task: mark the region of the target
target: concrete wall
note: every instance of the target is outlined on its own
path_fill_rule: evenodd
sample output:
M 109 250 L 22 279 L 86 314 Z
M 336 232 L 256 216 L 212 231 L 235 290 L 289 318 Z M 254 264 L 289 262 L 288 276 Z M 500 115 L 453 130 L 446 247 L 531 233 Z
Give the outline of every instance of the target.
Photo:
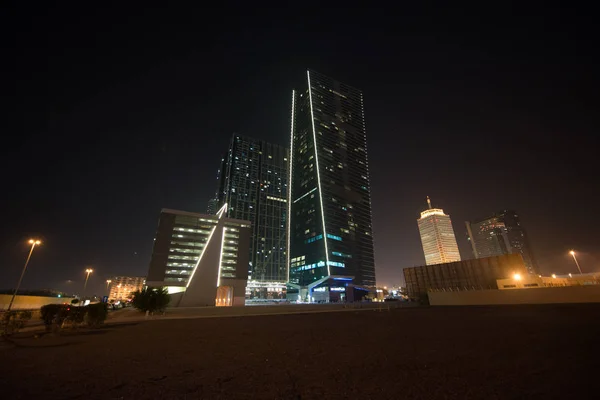
M 63 298 L 53 297 L 37 296 L 17 295 L 13 303 L 12 310 L 25 309 L 31 310 L 38 309 L 47 304 L 61 304 L 65 303 L 69 304 L 73 298 L 61 297 Z M 0 296 L 0 310 L 6 310 L 9 306 L 12 295 L 2 294 Z
M 442 306 L 471 305 L 491 305 L 514 304 L 542 304 L 565 303 L 595 303 L 600 302 L 600 285 L 592 285 L 588 286 L 577 286 L 555 287 L 536 288 L 512 290 L 482 290 L 445 292 L 443 291 L 429 292 L 428 295 L 430 305 Z

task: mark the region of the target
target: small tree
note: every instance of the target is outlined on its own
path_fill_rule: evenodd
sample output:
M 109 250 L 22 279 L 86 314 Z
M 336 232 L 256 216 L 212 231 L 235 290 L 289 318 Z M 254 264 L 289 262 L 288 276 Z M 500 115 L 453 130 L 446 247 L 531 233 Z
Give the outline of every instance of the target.
M 62 326 L 66 318 L 67 318 L 70 306 L 59 304 L 48 304 L 41 307 L 40 312 L 40 316 L 44 323 L 47 332 L 54 330 L 59 330 Z
M 86 307 L 87 311 L 87 320 L 88 326 L 92 327 L 96 327 L 101 324 L 106 320 L 108 312 L 107 309 L 107 305 L 104 303 L 95 303 L 89 305 Z
M 165 310 L 170 301 L 170 295 L 165 287 L 147 287 L 139 291 L 134 292 L 132 303 L 134 307 L 140 311 L 153 313 L 156 312 L 161 312 Z
M 0 320 L 0 336 L 9 336 L 16 333 L 25 326 L 26 322 L 30 320 L 32 316 L 32 312 L 27 310 L 16 311 L 12 310 L 13 311 L 8 311 L 3 314 Z

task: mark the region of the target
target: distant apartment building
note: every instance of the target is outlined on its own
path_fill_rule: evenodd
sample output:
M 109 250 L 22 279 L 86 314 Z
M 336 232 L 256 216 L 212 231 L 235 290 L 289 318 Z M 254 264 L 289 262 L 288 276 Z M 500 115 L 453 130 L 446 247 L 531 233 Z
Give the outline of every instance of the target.
M 132 297 L 133 292 L 141 290 L 144 286 L 146 281 L 145 277 L 116 276 L 115 276 L 110 279 L 109 294 L 109 300 L 126 301 Z
M 530 247 L 528 237 L 521 223 L 517 212 L 513 210 L 503 210 L 488 217 L 471 221 L 466 221 L 467 237 L 471 246 L 474 257 L 478 258 L 515 253 L 519 253 L 522 257 L 529 273 L 534 275 L 539 273 L 538 267 Z
M 171 306 L 221 306 L 244 305 L 248 270 L 247 270 L 251 231 L 250 222 L 224 217 L 225 205 L 214 215 L 210 215 L 167 209 L 161 211 L 147 279 L 147 286 L 166 287 L 172 296 Z
M 508 254 L 504 255 L 446 263 L 406 268 L 403 270 L 408 296 L 417 297 L 431 290 L 447 290 L 451 291 L 458 290 L 498 289 L 497 280 L 512 277 L 516 274 L 523 275 L 527 274 L 527 269 L 520 254 Z
M 215 206 L 220 207 L 227 203 L 224 216 L 231 218 L 250 221 L 252 231 L 247 268 L 249 277 L 248 292 L 250 298 L 282 298 L 285 291 L 285 283 L 287 279 L 287 232 L 288 206 L 287 201 L 289 165 L 289 149 L 282 146 L 236 134 L 232 138 L 228 148 L 222 160 L 218 175 L 218 187 Z
M 437 264 L 460 261 L 461 259 L 450 217 L 444 213 L 443 209 L 433 208 L 430 200 L 427 196 L 428 209 L 422 212 L 420 217 L 417 221 L 423 250 L 425 258 L 426 265 L 430 265 Z

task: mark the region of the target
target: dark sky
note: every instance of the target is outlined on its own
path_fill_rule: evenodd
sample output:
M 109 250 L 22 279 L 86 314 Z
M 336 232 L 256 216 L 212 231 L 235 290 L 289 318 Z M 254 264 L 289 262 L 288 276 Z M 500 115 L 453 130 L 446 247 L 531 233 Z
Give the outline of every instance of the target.
M 27 253 L 26 238 L 38 234 L 45 242 L 33 256 L 22 287 L 27 288 L 53 288 L 78 292 L 83 285 L 84 269 L 91 265 L 90 292 L 101 294 L 104 281 L 112 274 L 146 275 L 159 213 L 163 207 L 203 212 L 215 186 L 217 165 L 232 133 L 237 132 L 283 144 L 288 143 L 291 90 L 301 82 L 308 67 L 364 90 L 372 191 L 377 278 L 381 286 L 402 283 L 402 267 L 424 264 L 416 220 L 428 196 L 451 216 L 463 258 L 471 258 L 463 221 L 509 207 L 518 210 L 544 274 L 576 272 L 567 250 L 576 249 L 583 270 L 600 270 L 598 148 L 595 141 L 599 131 L 593 12 L 585 9 L 514 8 L 502 3 L 487 8 L 398 5 L 393 9 L 326 9 L 313 5 L 300 10 L 298 1 L 278 9 L 241 8 L 230 2 L 225 9 L 141 8 L 121 4 L 116 8 L 72 8 L 19 2 L 25 7 L 4 6 L 2 27 L 5 111 L 1 158 L 0 288 L 14 288 Z

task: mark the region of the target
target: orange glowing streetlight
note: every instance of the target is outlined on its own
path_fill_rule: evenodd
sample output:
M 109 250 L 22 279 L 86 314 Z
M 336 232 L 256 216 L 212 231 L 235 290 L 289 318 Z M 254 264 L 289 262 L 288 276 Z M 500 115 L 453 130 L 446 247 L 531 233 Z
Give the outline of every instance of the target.
M 85 294 L 85 292 L 88 280 L 90 275 L 93 271 L 93 269 L 89 268 L 88 267 L 85 271 L 87 275 L 84 283 L 83 294 Z
M 513 276 L 514 280 L 521 280 L 521 275 L 517 273 L 516 272 Z
M 30 239 L 27 243 L 31 244 L 31 248 L 23 268 L 22 272 L 15 290 L 8 307 L 7 311 L 10 311 L 13 304 L 15 298 L 19 289 L 27 267 L 31 256 L 36 245 L 40 245 L 41 241 L 37 239 Z
M 578 262 L 575 255 L 575 251 L 573 250 L 572 249 L 569 253 L 573 258 L 575 262 L 580 274 L 582 274 L 582 271 Z

